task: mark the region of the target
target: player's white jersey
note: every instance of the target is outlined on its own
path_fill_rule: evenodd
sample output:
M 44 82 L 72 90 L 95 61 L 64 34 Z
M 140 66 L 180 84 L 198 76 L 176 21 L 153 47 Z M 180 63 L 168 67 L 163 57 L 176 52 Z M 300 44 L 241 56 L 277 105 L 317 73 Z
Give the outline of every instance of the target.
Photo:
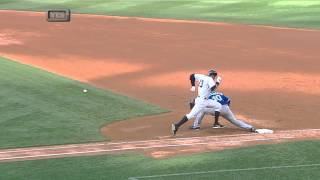
M 209 96 L 211 92 L 211 88 L 216 84 L 215 80 L 213 80 L 213 78 L 206 75 L 200 74 L 195 74 L 195 79 L 198 83 L 198 96 L 202 98 L 208 98 L 208 96 Z

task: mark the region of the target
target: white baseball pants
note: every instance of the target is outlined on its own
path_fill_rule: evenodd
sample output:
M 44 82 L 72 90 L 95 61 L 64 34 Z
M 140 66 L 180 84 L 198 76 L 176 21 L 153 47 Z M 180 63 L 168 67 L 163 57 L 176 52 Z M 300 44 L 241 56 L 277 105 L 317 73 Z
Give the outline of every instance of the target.
M 215 100 L 208 99 L 200 97 L 199 97 L 195 99 L 195 105 L 190 112 L 191 113 L 186 114 L 186 116 L 189 120 L 190 119 L 195 117 L 206 108 L 209 107 L 213 112 L 218 111 L 220 112 L 222 107 L 220 103 L 219 103 Z

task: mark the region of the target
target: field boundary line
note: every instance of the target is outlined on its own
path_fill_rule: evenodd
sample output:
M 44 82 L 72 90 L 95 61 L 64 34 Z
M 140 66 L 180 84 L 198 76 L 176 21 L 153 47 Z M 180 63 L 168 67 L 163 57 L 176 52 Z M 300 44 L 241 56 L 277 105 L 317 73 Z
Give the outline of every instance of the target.
M 249 171 L 263 170 L 270 169 L 275 169 L 290 168 L 309 167 L 313 167 L 320 166 L 320 164 L 302 164 L 298 165 L 288 165 L 276 166 L 258 167 L 259 168 L 254 167 L 250 168 L 234 169 L 226 169 L 210 171 L 202 171 L 198 172 L 182 173 L 164 174 L 155 175 L 147 176 L 129 177 L 128 180 L 132 180 L 147 179 L 157 178 L 166 177 L 178 176 L 193 175 L 208 174 L 215 173 L 230 172 Z

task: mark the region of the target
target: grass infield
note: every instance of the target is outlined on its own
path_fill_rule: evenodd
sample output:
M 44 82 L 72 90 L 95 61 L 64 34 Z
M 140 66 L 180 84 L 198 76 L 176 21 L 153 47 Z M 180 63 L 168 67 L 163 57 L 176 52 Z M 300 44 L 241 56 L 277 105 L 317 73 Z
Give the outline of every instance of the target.
M 320 0 L 85 0 L 0 0 L 0 9 L 22 10 L 33 11 L 45 11 L 51 9 L 70 9 L 74 12 L 79 13 L 100 14 L 126 16 L 152 17 L 159 18 L 188 19 L 198 20 L 228 22 L 250 24 L 259 24 L 277 26 L 309 28 L 320 28 Z
M 166 112 L 164 109 L 136 100 L 107 91 L 93 87 L 87 84 L 72 80 L 38 69 L 2 58 L 0 58 L 0 148 L 5 148 L 46 145 L 59 144 L 76 143 L 105 140 L 105 138 L 100 134 L 99 129 L 105 124 L 115 121 L 140 116 Z M 84 93 L 82 89 L 86 89 L 89 91 Z
M 48 180 L 52 179 L 85 180 L 101 179 L 116 180 L 125 180 L 131 178 L 131 180 L 139 180 L 143 179 L 150 180 L 189 180 L 198 179 L 209 180 L 216 179 L 231 180 L 235 179 L 240 180 L 266 180 L 273 179 L 284 180 L 288 179 L 293 180 L 307 179 L 311 180 L 320 178 L 320 152 L 318 151 L 320 147 L 320 141 L 307 141 L 301 142 L 286 143 L 277 145 L 261 145 L 250 148 L 243 148 L 211 153 L 206 153 L 188 156 L 183 156 L 158 160 L 136 154 L 114 155 L 105 155 L 54 159 L 46 160 L 39 160 L 19 162 L 15 162 L 0 164 L 0 179 L 29 179 L 36 180 L 44 179 Z

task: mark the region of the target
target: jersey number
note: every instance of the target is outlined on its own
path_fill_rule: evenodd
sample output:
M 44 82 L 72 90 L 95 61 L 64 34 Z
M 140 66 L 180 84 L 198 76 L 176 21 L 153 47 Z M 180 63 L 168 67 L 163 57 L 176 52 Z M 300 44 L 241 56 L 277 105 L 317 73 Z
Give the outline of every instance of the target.
M 199 88 L 200 86 L 202 89 L 204 81 L 202 80 L 200 80 L 199 84 Z
M 222 101 L 222 97 L 220 95 L 216 95 L 212 97 L 213 99 L 218 101 Z

